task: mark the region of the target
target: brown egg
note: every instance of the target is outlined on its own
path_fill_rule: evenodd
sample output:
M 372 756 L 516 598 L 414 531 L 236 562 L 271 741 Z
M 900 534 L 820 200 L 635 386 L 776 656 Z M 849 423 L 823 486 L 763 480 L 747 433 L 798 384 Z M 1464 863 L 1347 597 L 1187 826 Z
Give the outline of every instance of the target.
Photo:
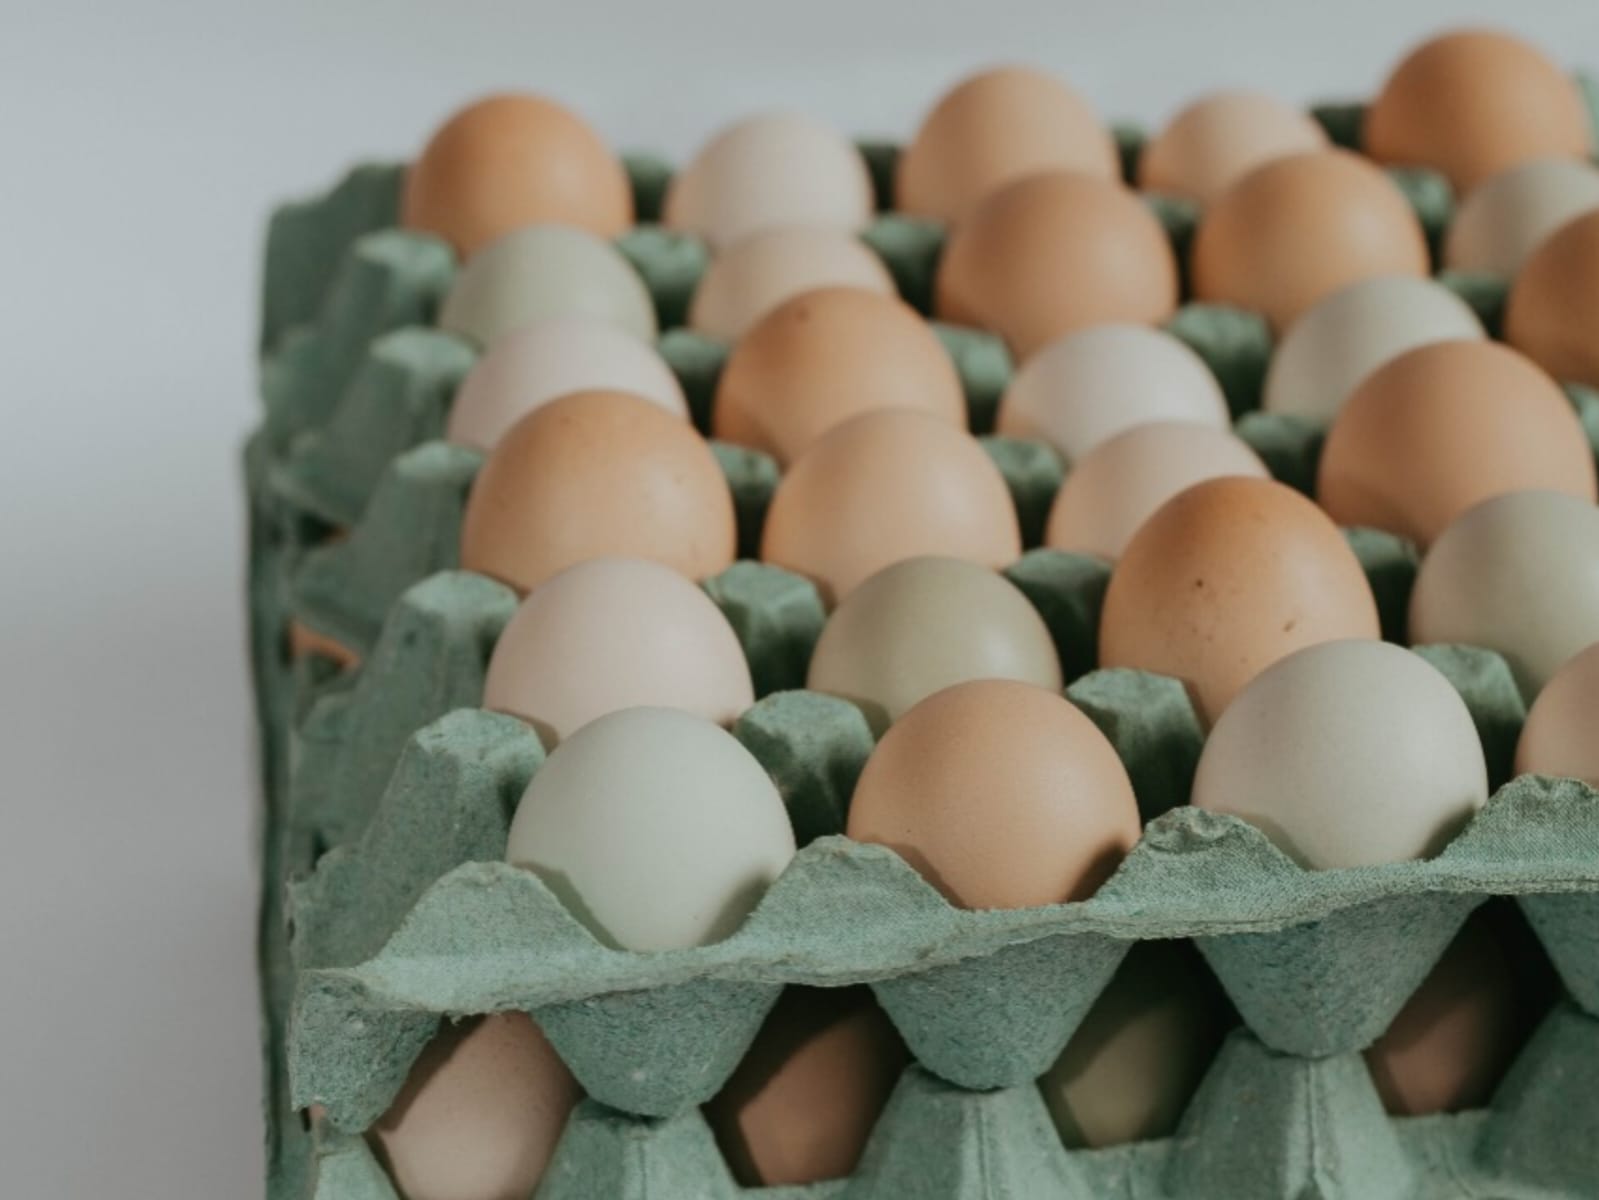
M 1315 302 L 1359 280 L 1382 275 L 1427 276 L 1430 267 L 1423 230 L 1404 195 L 1381 171 L 1359 156 L 1338 149 L 1280 157 L 1248 173 L 1206 208 L 1191 248 L 1193 289 L 1198 299 L 1249 309 L 1264 315 L 1279 333 Z
M 1233 697 L 1266 666 L 1302 647 L 1342 638 L 1379 638 L 1377 606 L 1358 560 L 1335 525 L 1303 495 L 1275 481 L 1230 476 L 1196 484 L 1169 500 L 1137 530 L 1115 568 L 1105 596 L 1100 629 L 1100 666 L 1139 668 L 1173 677 L 1185 683 L 1203 720 L 1212 724 Z
M 1113 747 L 1091 720 L 1058 692 L 1010 680 L 976 680 L 949 687 L 919 702 L 890 727 L 869 758 L 851 799 L 846 832 L 853 840 L 888 845 L 957 906 L 975 909 L 1022 908 L 1087 899 L 1110 875 L 1140 836 L 1141 824 L 1130 780 Z
M 952 234 L 936 277 L 936 309 L 943 319 L 993 330 L 1005 339 L 1018 359 L 1073 329 L 1104 322 L 1157 323 L 1172 315 L 1178 302 L 1178 266 L 1163 228 L 1140 198 L 1119 184 L 1077 172 L 1055 171 L 1031 176 L 991 194 Z
M 655 559 L 698 581 L 732 563 L 735 545 L 734 506 L 726 479 L 704 439 L 679 417 L 646 400 L 621 392 L 585 391 L 554 400 L 515 422 L 486 460 L 468 499 L 461 536 L 461 566 L 497 579 L 525 593 L 568 566 L 604 555 Z
M 1318 472 L 1317 499 L 1337 524 L 1385 529 L 1425 547 L 1456 517 L 1491 496 L 1529 489 L 1550 489 L 1593 500 L 1596 486 L 1593 455 L 1576 414 L 1556 384 L 1523 355 L 1495 342 L 1476 340 L 1433 343 L 1408 351 L 1373 372 L 1355 389 L 1329 429 Z
M 1518 741 L 1514 767 L 1517 774 L 1528 773 L 1578 779 L 1599 789 L 1599 740 L 1594 737 L 1595 714 L 1599 712 L 1599 642 L 1570 657 L 1537 693 Z
M 367 1136 L 402 1200 L 527 1200 L 544 1173 L 571 1109 L 582 1096 L 576 1081 L 534 1024 L 524 1013 L 503 1013 L 444 1027 L 424 1049 L 396 1100 Z
M 1421 44 L 1399 63 L 1368 110 L 1363 129 L 1364 150 L 1379 162 L 1430 167 L 1446 175 L 1460 193 L 1504 169 L 1539 158 L 1585 158 L 1591 147 L 1590 123 L 1575 83 L 1541 51 L 1517 38 L 1490 30 L 1447 33 Z
M 1268 95 L 1246 91 L 1221 91 L 1204 96 L 1178 113 L 1165 128 L 1144 147 L 1138 162 L 1139 187 L 1208 203 L 1251 170 L 1271 160 L 1291 154 L 1324 149 L 1328 143 L 1321 126 L 1306 113 Z
M 401 203 L 401 225 L 443 237 L 464 258 L 505 233 L 533 223 L 557 223 L 578 226 L 604 237 L 614 237 L 629 228 L 635 219 L 630 181 L 619 159 L 587 124 L 566 109 L 539 96 L 503 93 L 485 98 L 457 112 L 438 130 L 407 173 Z
M 1364 1054 L 1384 1107 L 1394 1115 L 1411 1116 L 1466 1110 L 1485 1105 L 1531 1031 L 1528 998 L 1520 994 L 1526 986 L 1504 942 L 1505 932 L 1492 911 L 1480 909 L 1467 923 L 1385 1033 Z
M 959 558 L 996 568 L 1010 563 L 1022 554 L 1018 518 L 1005 481 L 978 441 L 941 418 L 921 410 L 883 409 L 855 416 L 822 436 L 789 469 L 777 487 L 765 521 L 760 558 L 813 579 L 828 602 L 836 602 L 873 573 L 901 559 L 930 554 Z
M 1106 180 L 1119 179 L 1119 160 L 1114 138 L 1086 99 L 1051 75 L 1025 66 L 993 69 L 969 77 L 941 98 L 898 160 L 895 188 L 898 211 L 949 222 L 965 219 L 991 192 L 1028 175 L 1056 169 L 1079 171 Z
M 342 669 L 349 669 L 359 665 L 360 657 L 357 652 L 333 638 L 315 630 L 296 618 L 288 623 L 288 642 L 290 658 L 296 660 L 314 656 L 328 659 Z
M 786 465 L 830 428 L 861 412 L 887 408 L 909 408 L 928 412 L 962 428 L 967 418 L 963 388 L 952 359 L 926 321 L 900 299 L 857 288 L 833 287 L 804 292 L 770 312 L 738 341 L 720 377 L 713 411 L 712 436 L 765 451 Z
M 1505 339 L 1562 382 L 1576 382 L 1599 388 L 1599 274 L 1599 212 L 1593 212 L 1565 224 L 1541 243 L 1516 275 L 1508 298 L 1505 321 Z
M 742 1062 L 721 1092 L 705 1106 L 706 1116 L 737 1182 L 747 1187 L 801 1185 L 852 1174 L 867 1141 L 909 1058 L 902 1041 L 867 987 L 823 988 L 787 987 Z

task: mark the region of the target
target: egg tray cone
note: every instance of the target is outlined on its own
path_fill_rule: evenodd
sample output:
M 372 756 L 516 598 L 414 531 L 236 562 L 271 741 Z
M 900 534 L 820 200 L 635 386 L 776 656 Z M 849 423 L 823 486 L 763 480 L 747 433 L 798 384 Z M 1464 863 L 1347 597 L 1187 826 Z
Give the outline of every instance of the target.
M 1593 797 L 1531 780 L 1507 789 L 1445 857 L 1325 889 L 1246 829 L 1184 810 L 1163 819 L 1095 905 L 1011 914 L 957 914 L 893 856 L 833 838 L 871 737 L 850 705 L 805 693 L 771 696 L 742 720 L 738 734 L 781 780 L 808 848 L 745 931 L 704 959 L 620 964 L 575 924 L 532 877 L 497 864 L 509 802 L 542 753 L 526 731 L 488 713 L 450 711 L 477 703 L 486 656 L 513 603 L 498 584 L 456 571 L 455 527 L 479 458 L 438 442 L 452 392 L 476 352 L 431 324 L 456 267 L 448 248 L 428 237 L 394 230 L 402 167 L 359 167 L 326 195 L 279 210 L 269 230 L 261 340 L 264 422 L 244 453 L 250 504 L 249 595 L 263 785 L 260 949 L 270 1197 L 333 1200 L 394 1196 L 358 1133 L 443 1015 L 530 1006 L 577 1070 L 632 1115 L 592 1100 L 577 1109 L 540 1197 L 722 1195 L 727 1176 L 690 1101 L 728 1070 L 784 982 L 874 982 L 924 1063 L 908 1070 L 854 1180 L 764 1193 L 776 1196 L 1200 1196 L 1186 1180 L 1215 1179 L 1237 1196 L 1343 1196 L 1321 1167 L 1377 1128 L 1398 1138 L 1410 1195 L 1585 1196 L 1589 1065 L 1594 1064 L 1592 898 L 1599 859 L 1575 816 Z M 1294 945 L 1393 944 L 1393 905 L 1419 904 L 1436 934 L 1485 893 L 1530 894 L 1525 903 L 1574 995 L 1523 1055 L 1494 1113 L 1386 1123 L 1350 1101 L 1244 1116 L 1233 1089 L 1207 1084 L 1176 1139 L 1069 1155 L 1041 1121 L 1032 1079 L 1113 970 L 1119 944 L 1147 936 L 1196 936 L 1231 991 L 1260 990 L 1262 1037 L 1320 1047 L 1351 1042 L 1404 996 L 1369 997 L 1423 974 L 1443 942 L 1395 949 L 1370 987 L 1346 980 L 1362 1019 L 1275 1011 L 1257 974 Z M 1131 672 L 1093 672 L 1072 693 L 1126 755 L 1147 817 L 1187 794 L 1198 727 L 1173 681 Z M 1304 488 L 1313 476 L 1316 438 L 1256 409 L 1271 339 L 1253 314 L 1190 303 L 1169 326 L 1210 363 L 1248 439 L 1279 475 Z M 649 285 L 664 332 L 660 343 L 703 430 L 727 347 L 678 326 L 708 256 L 697 240 L 643 225 L 617 241 Z M 763 695 L 796 682 L 821 617 L 802 580 L 743 562 L 707 586 L 754 652 Z M 1071 679 L 1089 667 L 1103 572 L 1071 556 L 1028 554 L 1008 572 L 1047 617 Z M 864 233 L 910 302 L 926 310 L 943 234 L 935 225 L 886 214 Z M 1002 344 L 982 331 L 937 327 L 962 376 L 974 429 L 986 432 L 1012 367 Z M 1042 446 L 989 439 L 1034 540 L 1063 468 Z M 1226 1079 L 1287 1078 L 1307 1097 L 1359 1071 L 1320 1071 L 1352 1051 L 1306 1059 L 1280 1053 L 1247 1034 Z M 817 890 L 846 905 L 887 900 L 886 922 L 843 948 L 813 925 Z M 761 457 L 717 449 L 741 503 L 745 551 L 776 473 Z M 1371 577 L 1403 598 L 1415 558 L 1392 538 L 1350 533 Z M 356 672 L 287 653 L 291 618 L 338 638 L 368 657 Z M 461 902 L 481 904 L 500 976 L 484 971 L 486 948 L 430 939 Z M 698 1056 L 695 1067 L 642 1090 L 620 1077 L 616 1055 Z M 641 220 L 658 213 L 671 168 L 655 158 L 628 158 Z M 1208 898 L 1205 866 L 1229 857 L 1262 887 Z M 1234 1144 L 1265 1147 L 1254 1159 L 1193 1174 L 1184 1155 Z M 1503 283 L 1478 277 L 1445 280 L 1485 314 L 1503 303 Z M 1447 218 L 1435 180 L 1399 180 L 1431 226 Z M 1193 229 L 1192 208 L 1156 198 L 1155 209 L 1179 247 Z M 447 837 L 431 836 L 420 790 L 466 823 Z M 1174 853 L 1193 863 L 1196 892 L 1151 877 Z M 1549 861 L 1506 860 L 1494 839 L 1532 837 Z M 863 147 L 885 201 L 895 148 Z M 1014 999 L 991 1039 L 985 1002 L 1001 992 Z M 295 1111 L 323 1089 L 336 1099 L 324 1120 Z M 356 1035 L 359 1010 L 389 1032 L 379 1047 Z M 1496 673 L 1480 652 L 1460 650 L 1467 676 Z M 528 924 L 561 953 L 527 955 Z M 1126 162 L 1135 161 L 1140 135 L 1120 130 Z M 1573 397 L 1585 419 L 1599 407 L 1592 393 Z M 904 961 L 918 941 L 937 952 Z M 1299 1114 L 1355 1114 L 1318 1123 Z

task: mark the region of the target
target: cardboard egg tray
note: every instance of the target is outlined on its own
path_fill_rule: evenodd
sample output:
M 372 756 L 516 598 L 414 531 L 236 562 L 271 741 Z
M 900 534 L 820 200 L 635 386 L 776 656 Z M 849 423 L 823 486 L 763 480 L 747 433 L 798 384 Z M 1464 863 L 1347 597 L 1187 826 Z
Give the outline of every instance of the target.
M 326 196 L 279 211 L 268 238 L 262 344 L 263 423 L 245 452 L 251 518 L 250 603 L 265 799 L 260 947 L 271 1200 L 397 1200 L 361 1134 L 387 1107 L 441 1019 L 514 1008 L 530 1012 L 586 1089 L 537 1196 L 542 1200 L 740 1196 L 697 1107 L 720 1089 L 785 984 L 870 984 L 914 1055 L 852 1179 L 756 1193 L 782 1197 L 1114 1197 L 1118 1200 L 1344 1200 L 1593 1197 L 1599 1188 L 1599 888 L 1599 795 L 1576 783 L 1524 778 L 1505 783 L 1470 827 L 1435 861 L 1320 873 L 1302 871 L 1247 824 L 1184 806 L 1203 734 L 1180 684 L 1145 672 L 1091 669 L 1107 566 L 1089 558 L 1034 548 L 1004 572 L 1039 608 L 1056 642 L 1071 695 L 1117 745 L 1150 825 L 1116 875 L 1088 902 L 1017 911 L 958 911 L 891 852 L 837 836 L 872 736 L 853 705 L 799 689 L 825 613 L 809 582 L 750 558 L 778 469 L 764 454 L 714 445 L 736 498 L 743 560 L 704 585 L 740 635 L 761 698 L 733 730 L 777 779 L 803 848 L 740 932 L 715 946 L 644 955 L 602 948 L 533 875 L 500 862 L 513 807 L 544 752 L 526 725 L 477 709 L 489 652 L 516 604 L 509 588 L 457 568 L 459 519 L 481 455 L 439 441 L 452 394 L 476 354 L 430 324 L 456 266 L 441 242 L 394 229 L 401 167 L 359 167 Z M 1033 1081 L 1052 1063 L 1135 939 L 1193 938 L 1241 1015 L 1174 1138 L 1100 1150 L 1064 1150 Z M 1396 1120 L 1385 1116 L 1359 1052 L 1384 1030 L 1474 908 L 1490 896 L 1517 896 L 1566 989 L 1485 1112 Z M 1253 314 L 1189 303 L 1169 323 L 1216 371 L 1244 436 L 1282 480 L 1309 490 L 1321 439 L 1312 427 L 1257 410 L 1271 338 Z M 643 225 L 618 241 L 656 297 L 667 357 L 703 430 L 726 347 L 679 327 L 707 254 L 697 241 Z M 1011 366 L 1002 344 L 980 331 L 938 327 L 964 381 L 973 424 L 1013 490 L 1027 545 L 1036 545 L 1063 465 L 1046 446 L 987 435 Z M 1497 784 L 1505 781 L 1524 709 L 1504 662 L 1472 647 L 1422 647 L 1468 700 Z M 864 233 L 912 304 L 927 309 L 942 233 L 930 224 L 886 213 Z M 1378 598 L 1385 636 L 1401 641 L 1415 552 L 1385 533 L 1348 531 Z M 290 619 L 339 640 L 362 656 L 357 670 L 287 653 Z M 1451 196 L 1436 175 L 1397 173 L 1434 240 L 1447 225 Z M 642 220 L 656 214 L 670 171 L 656 159 L 629 158 Z M 1494 328 L 1504 284 L 1466 276 L 1447 280 Z M 1336 141 L 1358 140 L 1359 107 L 1317 110 Z M 1180 250 L 1194 224 L 1188 206 L 1159 200 L 1155 207 Z M 892 176 L 893 147 L 866 146 L 881 193 Z M 1599 395 L 1571 388 L 1573 403 L 1599 437 Z M 1140 138 L 1120 130 L 1129 163 Z

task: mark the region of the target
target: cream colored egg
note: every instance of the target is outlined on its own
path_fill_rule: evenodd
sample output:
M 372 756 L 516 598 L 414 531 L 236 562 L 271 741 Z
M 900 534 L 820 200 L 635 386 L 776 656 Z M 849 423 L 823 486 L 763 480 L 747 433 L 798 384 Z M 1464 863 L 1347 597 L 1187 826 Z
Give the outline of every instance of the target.
M 1515 762 L 1516 774 L 1528 773 L 1579 779 L 1599 788 L 1599 696 L 1599 641 L 1568 659 L 1543 688 L 1529 712 L 1518 745 Z
M 746 118 L 718 134 L 674 177 L 664 203 L 663 222 L 668 227 L 698 234 L 719 251 L 755 232 L 771 228 L 801 225 L 853 232 L 867 225 L 875 206 L 872 185 L 863 157 L 847 138 L 826 125 L 796 113 L 773 113 Z
M 1138 528 L 1169 499 L 1190 486 L 1208 479 L 1239 475 L 1265 479 L 1270 473 L 1252 449 L 1228 430 L 1190 422 L 1159 421 L 1134 426 L 1097 445 L 1071 469 L 1055 499 L 1045 531 L 1044 544 L 1055 549 L 1118 559 Z
M 1216 197 L 1254 168 L 1280 156 L 1327 148 L 1327 138 L 1320 125 L 1305 112 L 1268 95 L 1241 89 L 1209 93 L 1183 109 L 1141 152 L 1138 167 L 1139 186 L 1145 189 L 1189 198 L 1203 204 Z
M 727 726 L 754 702 L 750 671 L 739 640 L 723 613 L 700 587 L 666 565 L 645 559 L 599 558 L 571 566 L 535 588 L 520 605 L 495 646 L 486 674 L 483 707 L 515 715 L 535 726 L 547 748 L 599 716 L 625 708 L 650 705 L 681 710 Z
M 1452 291 L 1432 281 L 1408 276 L 1382 276 L 1357 282 L 1320 301 L 1291 325 L 1270 362 L 1264 386 L 1263 407 L 1268 411 L 1290 414 L 1321 423 L 1330 422 L 1361 381 L 1383 364 L 1418 346 L 1444 340 L 1479 340 L 1487 336 L 1472 309 Z
M 1204 745 L 1193 786 L 1192 803 L 1199 808 L 1234 815 L 1257 826 L 1284 852 L 1309 869 L 1357 867 L 1430 857 L 1440 851 L 1486 802 L 1488 789 L 1485 759 L 1471 715 L 1451 683 L 1424 659 L 1401 647 L 1373 640 L 1345 640 L 1318 644 L 1291 654 L 1261 672 L 1220 715 Z
M 1599 208 L 1599 167 L 1580 160 L 1548 159 L 1516 166 L 1484 181 L 1464 198 L 1449 228 L 1444 245 L 1444 266 L 1457 270 L 1483 272 L 1508 277 L 1514 275 L 1533 250 L 1550 234 L 1575 217 Z
M 646 952 L 719 942 L 736 930 L 796 852 L 795 839 L 781 795 L 761 765 L 729 732 L 700 717 L 666 708 L 640 707 L 613 712 L 582 727 L 557 746 L 531 780 L 517 808 L 509 834 L 506 861 L 534 871 L 602 944 Z
M 891 296 L 898 294 L 892 277 L 878 256 L 855 236 L 839 230 L 806 226 L 767 228 L 742 239 L 714 259 L 696 289 L 689 312 L 689 327 L 703 334 L 734 341 L 770 311 L 795 295 L 822 287 L 856 287 Z
M 830 617 L 813 653 L 806 686 L 812 690 L 843 696 L 859 705 L 879 731 L 920 700 L 943 688 L 973 679 L 994 678 L 1020 680 L 1058 691 L 1063 682 L 1056 649 L 1042 618 L 1021 591 L 994 570 L 959 558 L 920 556 L 899 561 L 875 573 L 849 594 Z
M 553 317 L 505 335 L 476 363 L 464 379 L 453 400 L 446 435 L 449 441 L 486 451 L 492 449 L 506 430 L 528 412 L 564 395 L 579 391 L 606 390 L 635 394 L 687 419 L 689 410 L 679 380 L 655 348 L 606 321 L 590 317 Z
M 439 326 L 486 348 L 516 329 L 557 316 L 585 316 L 606 321 L 641 339 L 654 340 L 658 325 L 651 295 L 630 263 L 612 244 L 584 230 L 561 224 L 531 225 L 498 238 L 478 252 L 457 275 L 439 313 Z
M 1073 464 L 1102 442 L 1135 425 L 1153 421 L 1186 421 L 1223 429 L 1229 425 L 1227 402 L 1214 375 L 1195 352 L 1169 333 L 1138 325 L 1102 324 L 1081 329 L 1055 340 L 1028 358 L 1006 388 L 998 411 L 997 428 L 1002 435 L 1045 442 Z
M 1413 643 L 1459 642 L 1490 648 L 1504 655 L 1529 703 L 1567 660 L 1599 639 L 1599 508 L 1589 501 L 1550 491 L 1524 491 L 1494 497 L 1466 510 L 1432 544 L 1419 569 L 1410 605 L 1409 630 Z

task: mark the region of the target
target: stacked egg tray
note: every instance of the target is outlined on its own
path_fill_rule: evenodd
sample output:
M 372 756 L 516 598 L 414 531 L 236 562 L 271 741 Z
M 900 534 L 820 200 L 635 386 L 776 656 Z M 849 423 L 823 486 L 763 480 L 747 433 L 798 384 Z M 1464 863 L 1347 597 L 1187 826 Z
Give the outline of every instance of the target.
M 1204 734 L 1180 683 L 1141 671 L 1091 669 L 1108 565 L 1087 557 L 1033 548 L 1004 572 L 1033 601 L 1053 633 L 1071 696 L 1112 740 L 1133 778 L 1147 831 L 1112 879 L 1089 901 L 1014 911 L 959 911 L 892 852 L 837 836 L 873 736 L 852 704 L 800 689 L 825 612 L 807 580 L 746 558 L 704 584 L 744 643 L 760 699 L 733 731 L 777 780 L 803 848 L 742 929 L 718 945 L 646 954 L 603 948 L 533 874 L 502 862 L 511 813 L 544 751 L 527 725 L 478 709 L 489 652 L 517 603 L 509 588 L 456 568 L 461 511 L 482 456 L 439 440 L 452 396 L 475 351 L 431 322 L 457 264 L 443 242 L 395 228 L 402 167 L 363 166 L 323 197 L 280 210 L 268 235 L 262 350 L 263 423 L 245 451 L 251 522 L 250 604 L 265 795 L 260 946 L 271 1200 L 396 1200 L 362 1135 L 395 1098 L 414 1060 L 445 1019 L 505 1010 L 529 1011 L 586 1090 L 537 1193 L 539 1200 L 674 1200 L 741 1195 L 697 1107 L 721 1088 L 784 986 L 870 984 L 914 1055 L 850 1180 L 768 1191 L 775 1197 L 1193 1200 L 1412 1200 L 1599 1196 L 1599 796 L 1577 782 L 1507 777 L 1525 708 L 1503 660 L 1462 646 L 1420 647 L 1467 699 L 1499 789 L 1473 823 L 1435 860 L 1319 873 L 1299 868 L 1250 825 L 1185 806 Z M 1034 1083 L 1058 1055 L 1134 940 L 1193 939 L 1241 1015 L 1173 1138 L 1099 1150 L 1065 1150 Z M 1495 895 L 1516 898 L 1559 973 L 1565 991 L 1485 1111 L 1399 1120 L 1386 1116 L 1359 1052 L 1381 1034 L 1474 909 Z M 1218 374 L 1242 434 L 1283 481 L 1308 490 L 1320 444 L 1314 428 L 1257 410 L 1271 336 L 1253 314 L 1190 303 L 1169 324 Z M 665 333 L 659 341 L 703 430 L 725 347 L 680 327 L 707 253 L 696 240 L 644 224 L 618 241 L 651 289 Z M 934 225 L 885 212 L 862 236 L 887 262 L 906 299 L 926 312 L 942 234 Z M 1043 445 L 985 436 L 1034 547 L 1063 466 Z M 978 330 L 938 327 L 963 377 L 974 431 L 988 429 L 1011 367 L 1002 344 Z M 1401 641 L 1415 551 L 1386 533 L 1348 531 L 1379 601 L 1385 636 Z M 749 556 L 778 470 L 763 454 L 718 444 Z M 1452 198 L 1441 178 L 1409 170 L 1397 175 L 1434 239 L 1448 225 Z M 641 219 L 657 213 L 670 169 L 644 157 L 628 159 Z M 357 668 L 288 650 L 292 620 L 358 653 Z M 1494 328 L 1504 285 L 1486 277 L 1445 278 Z M 1358 142 L 1360 109 L 1317 110 L 1335 141 Z M 1189 207 L 1153 201 L 1179 249 L 1194 225 Z M 895 148 L 863 146 L 884 200 Z M 1599 396 L 1572 387 L 1572 401 L 1599 436 Z M 1140 140 L 1130 128 L 1121 138 L 1130 165 Z

